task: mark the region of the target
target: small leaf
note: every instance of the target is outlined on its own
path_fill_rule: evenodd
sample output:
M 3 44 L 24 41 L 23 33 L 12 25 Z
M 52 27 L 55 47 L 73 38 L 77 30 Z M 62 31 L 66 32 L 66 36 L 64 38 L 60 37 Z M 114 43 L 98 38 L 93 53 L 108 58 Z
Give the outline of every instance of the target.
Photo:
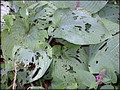
M 15 16 L 13 15 L 7 15 L 3 16 L 3 18 L 6 22 L 5 21 L 6 25 L 11 26 L 13 25 L 13 19 L 15 19 Z
M 20 13 L 22 17 L 27 18 L 28 16 L 28 9 L 24 7 L 25 8 L 21 8 L 20 11 Z

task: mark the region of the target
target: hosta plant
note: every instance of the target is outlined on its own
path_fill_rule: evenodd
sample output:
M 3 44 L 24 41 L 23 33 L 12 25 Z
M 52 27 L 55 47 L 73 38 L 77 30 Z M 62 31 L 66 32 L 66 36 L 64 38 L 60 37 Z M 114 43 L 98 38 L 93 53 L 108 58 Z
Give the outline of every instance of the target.
M 12 89 L 10 88 L 17 89 L 118 89 L 119 71 L 119 30 L 118 17 L 119 19 L 118 10 L 119 7 L 117 3 L 112 2 L 108 1 L 81 1 L 76 1 L 11 1 L 9 6 L 11 11 L 5 15 L 2 14 L 2 18 L 4 22 L 3 22 L 1 30 L 1 43 L 2 55 L 4 60 L 1 63 L 1 85 L 2 89 Z

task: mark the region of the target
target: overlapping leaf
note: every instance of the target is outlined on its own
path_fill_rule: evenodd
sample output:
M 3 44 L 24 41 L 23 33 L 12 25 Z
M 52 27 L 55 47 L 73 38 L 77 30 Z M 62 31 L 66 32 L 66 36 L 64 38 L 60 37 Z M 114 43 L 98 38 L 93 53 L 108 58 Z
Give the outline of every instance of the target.
M 101 44 L 95 45 L 90 47 L 90 56 L 89 60 L 90 58 L 89 64 L 89 68 L 92 73 L 98 73 L 101 71 L 99 70 L 106 69 L 108 73 L 109 74 L 107 74 L 114 84 L 115 82 L 116 84 L 117 78 L 115 74 L 115 70 L 118 74 L 119 72 L 119 36 L 118 34 L 116 35 L 112 38 L 105 42 Z
M 108 3 L 105 7 L 98 12 L 99 16 L 103 18 L 107 19 L 116 23 L 119 23 L 119 6 L 117 5 L 109 4 Z
M 76 46 L 72 44 L 68 43 L 64 43 L 64 42 L 62 43 L 66 45 L 62 47 L 61 47 L 58 45 L 53 47 L 53 53 L 54 55 L 58 55 L 53 58 L 52 68 L 53 72 L 52 70 L 52 78 L 53 76 L 52 84 L 52 88 L 60 89 L 64 89 L 69 88 L 69 87 L 65 87 L 70 85 L 70 86 L 74 83 L 77 83 L 77 87 L 74 87 L 74 89 L 78 89 L 77 88 L 81 89 L 85 89 L 87 87 L 94 88 L 96 84 L 94 76 L 90 73 L 88 72 L 86 61 L 87 63 L 87 56 L 85 52 L 80 46 Z M 61 50 L 62 49 L 61 53 L 58 53 L 56 54 L 57 50 Z

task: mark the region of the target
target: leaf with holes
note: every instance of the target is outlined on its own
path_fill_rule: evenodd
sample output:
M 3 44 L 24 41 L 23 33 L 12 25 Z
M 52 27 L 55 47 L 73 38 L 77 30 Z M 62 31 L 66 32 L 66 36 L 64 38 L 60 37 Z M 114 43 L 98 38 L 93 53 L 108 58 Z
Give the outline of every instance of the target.
M 54 29 L 51 33 L 52 36 L 53 34 L 53 37 L 57 38 L 61 38 L 66 40 L 72 43 L 77 44 L 83 45 L 92 44 L 96 44 L 102 42 L 107 39 L 111 37 L 110 33 L 108 31 L 104 26 L 104 25 L 99 19 L 91 17 L 91 15 L 83 10 L 84 9 L 80 9 L 73 12 L 69 9 L 57 9 L 53 17 L 53 24 L 57 26 Z
M 64 40 L 62 44 L 66 45 L 62 47 L 61 47 L 58 45 L 53 47 L 53 53 L 55 56 L 53 57 L 52 68 L 53 68 L 52 75 L 53 78 L 52 83 L 52 88 L 56 88 L 60 87 L 61 86 L 61 85 L 65 87 L 64 88 L 64 90 L 65 89 L 70 87 L 66 87 L 73 84 L 73 83 L 77 83 L 78 87 L 77 88 L 81 89 L 85 89 L 86 87 L 95 88 L 95 85 L 97 85 L 95 81 L 95 79 L 93 75 L 89 72 L 88 73 L 87 62 L 86 64 L 87 60 L 87 56 L 85 52 L 81 47 L 76 45 L 76 46 L 65 41 Z M 55 53 L 58 51 L 55 50 L 60 50 L 61 54 L 59 52 L 56 56 Z M 63 89 L 63 88 L 64 87 L 62 87 L 60 88 L 58 89 Z
M 119 73 L 119 36 L 118 34 L 113 37 L 109 39 L 103 43 L 96 45 L 92 45 L 90 48 L 90 52 L 89 65 L 89 69 L 91 73 L 98 73 L 101 71 L 99 70 L 106 69 L 108 73 L 109 74 L 107 74 L 114 84 L 115 82 L 116 84 L 117 78 L 117 77 L 115 73 L 115 72 Z
M 52 58 L 51 54 L 50 56 L 46 53 L 50 53 L 52 51 L 46 52 L 41 49 L 40 49 L 35 52 L 34 52 L 31 50 L 27 48 L 19 46 L 15 46 L 13 50 L 13 58 L 17 61 L 15 62 L 19 62 L 23 63 L 24 67 L 24 73 L 26 73 L 26 77 L 25 75 L 26 78 L 24 78 L 25 80 L 22 80 L 25 82 L 26 81 L 26 83 L 32 82 L 42 77 L 50 65 L 51 61 L 52 61 L 51 56 Z

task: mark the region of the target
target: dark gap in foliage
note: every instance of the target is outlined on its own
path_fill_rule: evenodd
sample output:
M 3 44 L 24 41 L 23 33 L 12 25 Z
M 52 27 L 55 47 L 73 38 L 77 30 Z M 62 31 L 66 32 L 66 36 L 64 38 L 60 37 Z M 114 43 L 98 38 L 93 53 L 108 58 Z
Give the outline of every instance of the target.
M 45 80 L 42 86 L 46 89 L 44 90 L 48 90 L 48 88 L 51 84 L 51 80 Z
M 57 39 L 53 38 L 50 43 L 51 48 L 52 47 L 56 45 L 65 46 L 63 44 L 55 40 Z
M 31 63 L 29 63 L 29 65 L 28 69 L 30 70 L 34 70 L 35 66 L 35 64 Z

